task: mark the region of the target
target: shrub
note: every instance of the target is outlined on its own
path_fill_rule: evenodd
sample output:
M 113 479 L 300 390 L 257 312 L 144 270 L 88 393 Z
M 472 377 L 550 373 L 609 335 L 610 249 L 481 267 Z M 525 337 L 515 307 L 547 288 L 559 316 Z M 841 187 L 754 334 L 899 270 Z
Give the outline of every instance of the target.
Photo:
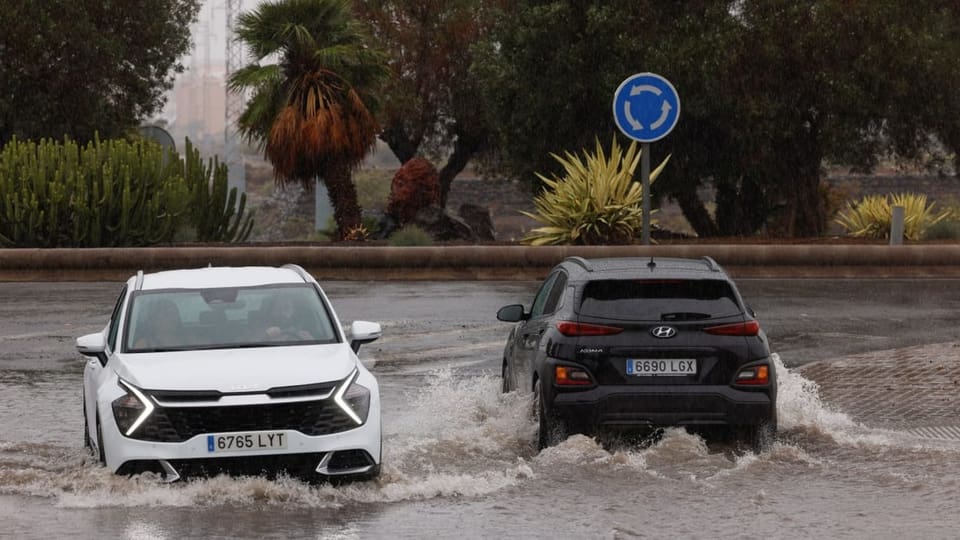
M 924 239 L 933 240 L 960 240 L 960 220 L 944 220 L 929 227 L 924 235 Z
M 374 209 L 382 211 L 386 208 L 390 193 L 392 175 L 387 171 L 379 169 L 365 169 L 357 171 L 354 175 L 353 179 L 356 186 L 358 197 L 358 201 L 361 207 L 368 210 Z
M 389 237 L 388 242 L 391 246 L 429 246 L 433 244 L 433 240 L 430 234 L 418 226 L 414 225 L 406 225 L 394 233 Z
M 399 223 L 405 224 L 411 221 L 421 209 L 433 205 L 438 205 L 440 201 L 439 175 L 435 167 L 425 159 L 416 157 L 407 161 L 397 172 L 392 181 L 389 201 L 385 212 L 397 219 Z
M 608 157 L 597 139 L 594 154 L 585 152 L 582 158 L 566 152 L 565 157 L 552 155 L 564 168 L 564 177 L 550 179 L 537 174 L 546 187 L 543 193 L 535 198 L 536 213 L 522 213 L 545 225 L 530 231 L 521 242 L 532 245 L 565 244 L 629 244 L 642 228 L 642 184 L 633 180 L 635 170 L 641 159 L 640 149 L 635 141 L 623 152 L 614 137 Z M 650 173 L 650 182 L 655 181 L 666 165 L 669 157 Z
M 889 238 L 892 220 L 892 207 L 897 206 L 904 206 L 904 236 L 909 240 L 918 240 L 924 237 L 926 231 L 932 226 L 948 218 L 949 211 L 936 212 L 933 203 L 928 204 L 926 195 L 909 193 L 867 196 L 856 202 L 850 202 L 845 210 L 841 211 L 835 221 L 844 228 L 849 236 L 871 238 Z

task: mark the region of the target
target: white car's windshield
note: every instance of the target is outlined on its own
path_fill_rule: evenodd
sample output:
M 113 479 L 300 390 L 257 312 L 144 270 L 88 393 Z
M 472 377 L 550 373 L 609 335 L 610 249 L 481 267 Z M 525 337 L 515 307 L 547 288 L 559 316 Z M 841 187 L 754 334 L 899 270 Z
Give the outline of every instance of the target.
M 333 343 L 338 341 L 328 311 L 316 290 L 308 285 L 276 285 L 253 287 L 231 287 L 194 290 L 174 289 L 137 292 L 133 294 L 128 314 L 124 343 L 124 352 L 151 352 L 196 349 L 211 349 L 303 344 Z

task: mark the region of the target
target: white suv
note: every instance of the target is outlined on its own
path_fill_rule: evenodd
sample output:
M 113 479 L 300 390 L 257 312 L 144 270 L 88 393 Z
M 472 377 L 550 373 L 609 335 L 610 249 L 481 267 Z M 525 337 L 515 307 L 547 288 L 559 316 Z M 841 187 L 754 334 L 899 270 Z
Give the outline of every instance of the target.
M 121 475 L 152 471 L 169 481 L 189 476 L 218 474 L 269 475 L 281 473 L 308 479 L 331 477 L 372 478 L 379 474 L 381 458 L 381 424 L 378 383 L 355 355 L 360 345 L 376 340 L 381 334 L 380 324 L 358 321 L 343 329 L 319 284 L 299 266 L 289 265 L 279 268 L 264 267 L 191 269 L 145 274 L 141 272 L 127 281 L 104 331 L 76 339 L 77 350 L 87 358 L 83 388 L 85 442 L 106 466 Z

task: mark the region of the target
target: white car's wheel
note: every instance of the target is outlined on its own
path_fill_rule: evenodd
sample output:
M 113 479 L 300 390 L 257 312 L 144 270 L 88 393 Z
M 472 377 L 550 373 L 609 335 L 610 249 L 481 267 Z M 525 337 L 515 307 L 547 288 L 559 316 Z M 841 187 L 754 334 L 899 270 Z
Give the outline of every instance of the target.
M 101 465 L 106 465 L 105 451 L 104 447 L 101 424 L 99 414 L 97 414 L 96 424 L 97 436 L 97 441 L 98 459 Z
M 85 403 L 85 395 L 86 394 L 82 393 L 82 400 L 81 405 L 83 420 L 83 440 L 84 448 L 92 451 L 92 443 L 89 431 L 88 420 L 86 412 Z

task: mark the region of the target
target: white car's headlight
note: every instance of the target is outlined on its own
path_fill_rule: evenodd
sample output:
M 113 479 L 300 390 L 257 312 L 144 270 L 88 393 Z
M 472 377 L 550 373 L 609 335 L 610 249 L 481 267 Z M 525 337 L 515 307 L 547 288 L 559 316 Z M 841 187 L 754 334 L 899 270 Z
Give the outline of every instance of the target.
M 359 371 L 355 370 L 345 381 L 337 391 L 334 397 L 334 399 L 338 406 L 359 425 L 362 425 L 368 417 L 370 404 L 370 390 L 356 382 L 359 375 Z
M 155 408 L 150 399 L 145 396 L 141 391 L 132 385 L 120 379 L 117 384 L 127 393 L 112 402 L 113 414 L 120 432 L 129 437 L 135 432 L 152 413 Z

